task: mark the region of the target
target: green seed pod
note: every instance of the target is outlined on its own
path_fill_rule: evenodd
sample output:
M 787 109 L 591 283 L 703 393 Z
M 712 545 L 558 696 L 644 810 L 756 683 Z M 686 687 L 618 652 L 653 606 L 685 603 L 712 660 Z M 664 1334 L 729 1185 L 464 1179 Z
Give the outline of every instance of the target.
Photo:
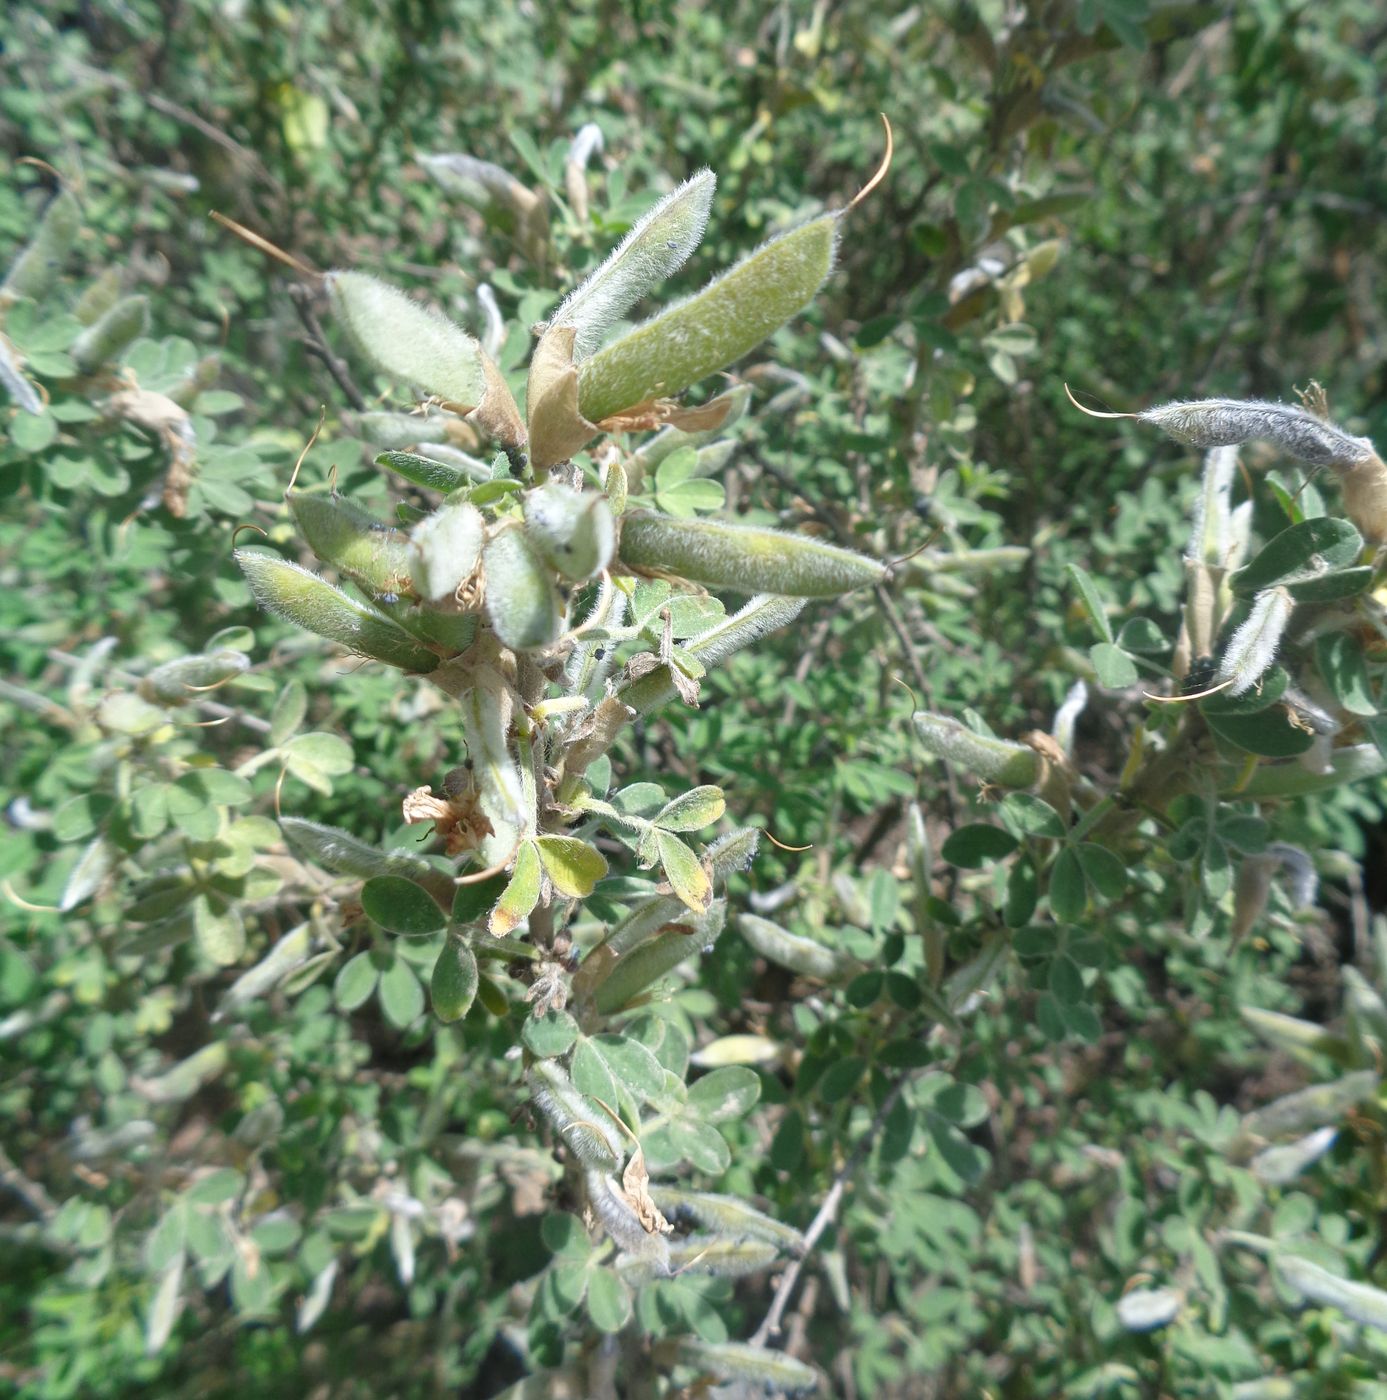
M 1244 1116 L 1241 1127 L 1243 1139 L 1264 1139 L 1291 1134 L 1302 1134 L 1319 1127 L 1336 1125 L 1358 1104 L 1374 1097 L 1378 1088 L 1379 1078 L 1375 1070 L 1367 1069 L 1351 1073 L 1329 1083 L 1317 1084 L 1284 1096 Z
M 1273 1267 L 1280 1280 L 1295 1293 L 1310 1302 L 1336 1308 L 1354 1321 L 1373 1328 L 1379 1332 L 1387 1332 L 1387 1292 L 1368 1284 L 1341 1278 L 1309 1260 L 1286 1251 L 1273 1255 Z
M 640 218 L 610 256 L 563 302 L 549 322 L 549 328 L 574 327 L 574 358 L 581 361 L 598 349 L 610 327 L 652 288 L 678 270 L 702 239 L 716 183 L 713 172 L 705 168 L 671 192 Z
M 441 314 L 417 304 L 396 288 L 370 276 L 352 272 L 332 272 L 325 278 L 334 310 L 364 354 L 386 375 L 438 397 L 457 411 L 469 412 L 480 404 L 488 386 L 480 344 Z
M 276 556 L 247 549 L 234 550 L 233 557 L 245 575 L 259 606 L 311 632 L 340 644 L 353 651 L 407 671 L 426 674 L 436 668 L 440 660 L 387 615 L 354 600 L 313 572 Z
M 552 1124 L 561 1140 L 584 1165 L 609 1172 L 623 1156 L 623 1143 L 618 1130 L 604 1110 L 579 1093 L 560 1064 L 555 1059 L 539 1059 L 532 1063 L 525 1073 L 526 1082 L 535 1104 Z
M 674 395 L 745 355 L 811 301 L 832 270 L 837 231 L 837 215 L 824 215 L 769 241 L 698 293 L 624 335 L 578 366 L 578 407 L 585 418 L 594 423 L 657 398 Z
M 445 493 L 467 487 L 477 481 L 489 478 L 489 469 L 479 462 L 475 465 L 485 476 L 473 476 L 465 465 L 455 465 L 438 457 L 425 456 L 410 452 L 390 450 L 379 454 L 375 459 L 376 464 L 392 470 L 414 484 Z
M 738 920 L 738 927 L 747 943 L 761 956 L 799 974 L 825 981 L 832 980 L 850 965 L 849 960 L 834 950 L 813 940 L 796 935 L 769 920 L 750 914 L 741 914 Z
M 806 598 L 835 596 L 882 580 L 886 568 L 877 561 L 811 537 L 705 519 L 680 519 L 642 511 L 623 518 L 619 552 L 623 562 L 630 567 L 673 574 L 705 586 L 740 592 L 762 592 Z
M 82 226 L 81 208 L 75 196 L 63 188 L 47 205 L 35 235 L 11 266 L 0 289 L 10 299 L 25 297 L 40 301 L 57 278 Z
M 810 1367 L 786 1354 L 743 1343 L 713 1343 L 690 1337 L 680 1337 L 676 1344 L 678 1361 L 725 1382 L 743 1381 L 780 1392 L 808 1392 L 818 1388 L 819 1374 Z
M 313 933 L 311 925 L 305 922 L 280 938 L 260 962 L 236 979 L 223 995 L 210 1019 L 214 1022 L 222 1021 L 229 1012 L 235 1011 L 267 994 L 307 961 L 312 949 Z
M 732 1237 L 720 1234 L 694 1234 L 669 1241 L 669 1266 L 680 1273 L 698 1273 L 729 1277 L 741 1277 L 767 1269 L 777 1261 L 781 1252 L 768 1240 L 751 1237 Z
M 122 287 L 121 271 L 115 267 L 107 267 L 86 287 L 73 309 L 74 314 L 83 326 L 91 326 L 113 307 L 120 298 Z
M 707 1231 L 735 1238 L 753 1238 L 773 1244 L 778 1250 L 800 1256 L 806 1248 L 803 1233 L 756 1210 L 738 1197 L 683 1189 L 660 1185 L 651 1187 L 652 1196 L 660 1210 L 676 1225 L 687 1219 Z
M 610 508 L 605 497 L 594 492 L 578 492 L 557 482 L 550 482 L 527 493 L 524 499 L 525 535 L 540 557 L 567 580 L 580 581 L 590 578 L 607 567 L 615 550 L 615 528 Z
M 496 635 L 505 646 L 517 651 L 537 649 L 552 644 L 562 632 L 563 607 L 550 573 L 538 559 L 522 531 L 511 527 L 502 530 L 487 543 L 483 552 L 486 614 Z
M 449 441 L 449 420 L 440 414 L 434 413 L 429 414 L 377 411 L 369 411 L 354 415 L 350 422 L 353 430 L 358 437 L 378 447 L 398 451 L 420 444 L 439 444 Z
M 132 1079 L 131 1086 L 137 1094 L 151 1102 L 162 1104 L 182 1102 L 190 1098 L 199 1090 L 215 1080 L 225 1071 L 230 1059 L 228 1046 L 225 1041 L 214 1041 L 173 1066 L 158 1077 L 151 1079 Z
M 640 944 L 618 961 L 596 991 L 595 1000 L 598 1011 L 604 1015 L 611 1015 L 695 953 L 707 952 L 715 944 L 725 925 L 726 911 L 725 900 L 714 901 L 703 916 L 693 916 L 680 905 L 687 922 L 681 921 L 677 927 Z
M 365 843 L 341 829 L 297 818 L 280 817 L 280 828 L 290 849 L 302 859 L 310 861 L 333 873 L 367 879 L 383 876 L 399 876 L 412 880 L 426 890 L 444 910 L 451 910 L 456 888 L 450 877 L 419 856 L 407 851 L 385 851 Z
M 1346 1043 L 1331 1034 L 1318 1024 L 1282 1013 L 1249 1006 L 1241 1006 L 1238 1011 L 1245 1023 L 1274 1049 L 1282 1051 L 1313 1068 L 1325 1054 L 1334 1057 L 1347 1048 Z
M 147 700 L 167 705 L 180 705 L 196 699 L 196 691 L 209 689 L 249 669 L 249 658 L 239 651 L 224 649 L 214 653 L 186 656 L 163 664 L 146 675 L 139 683 L 138 692 Z
M 400 603 L 389 606 L 390 615 L 411 633 L 427 643 L 432 643 L 450 652 L 459 653 L 467 650 L 475 639 L 478 622 L 476 613 L 432 607 L 421 603 Z
M 1033 787 L 1043 777 L 1044 761 L 1039 752 L 1025 745 L 978 734 L 957 720 L 919 710 L 913 716 L 916 730 L 925 748 L 954 767 L 962 769 L 996 786 L 1017 790 Z
M 70 355 L 83 372 L 89 373 L 104 365 L 116 363 L 132 342 L 147 332 L 149 317 L 147 296 L 133 295 L 122 299 L 109 309 L 93 324 L 81 333 L 71 348 Z
M 460 585 L 474 573 L 480 560 L 485 524 L 482 513 L 469 502 L 457 502 L 444 505 L 413 528 L 408 549 L 409 568 L 417 590 L 429 602 L 453 597 Z
M 1245 782 L 1239 774 L 1230 773 L 1220 782 L 1221 790 L 1240 797 L 1258 799 L 1301 796 L 1325 791 L 1351 782 L 1380 778 L 1387 770 L 1387 758 L 1373 742 L 1332 750 L 1327 771 L 1315 772 L 1297 763 L 1261 763 Z
M 404 533 L 380 521 L 342 497 L 332 494 L 294 491 L 285 499 L 306 542 L 323 562 L 341 571 L 369 593 L 388 596 L 412 593 L 409 541 Z

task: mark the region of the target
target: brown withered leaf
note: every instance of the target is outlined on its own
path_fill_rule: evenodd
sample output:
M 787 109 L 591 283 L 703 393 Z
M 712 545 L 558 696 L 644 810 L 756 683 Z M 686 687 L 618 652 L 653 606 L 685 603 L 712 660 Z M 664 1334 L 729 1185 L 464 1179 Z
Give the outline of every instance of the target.
M 533 353 L 527 385 L 527 409 L 530 427 L 530 454 L 534 467 L 543 470 L 569 458 L 599 434 L 601 429 L 583 416 L 578 407 L 578 380 L 572 352 L 577 330 L 572 326 L 547 329 Z
M 481 355 L 485 387 L 480 404 L 465 416 L 504 448 L 516 450 L 525 447 L 527 436 L 524 421 L 506 380 L 491 358 L 483 351 Z
M 643 1229 L 649 1234 L 659 1233 L 667 1234 L 672 1232 L 673 1227 L 656 1206 L 649 1192 L 649 1175 L 645 1162 L 643 1149 L 638 1143 L 623 1172 L 621 1195 L 636 1215 Z
M 721 427 L 736 402 L 736 394 L 731 392 L 699 405 L 685 407 L 672 399 L 654 399 L 632 406 L 602 420 L 597 426 L 605 432 L 644 431 L 671 426 L 690 433 L 711 431 Z

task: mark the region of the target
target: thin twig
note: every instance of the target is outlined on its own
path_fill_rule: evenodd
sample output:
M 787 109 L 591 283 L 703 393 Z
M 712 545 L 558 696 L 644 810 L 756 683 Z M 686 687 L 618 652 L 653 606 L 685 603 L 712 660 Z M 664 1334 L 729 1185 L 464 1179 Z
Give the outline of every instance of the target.
M 751 1340 L 751 1345 L 764 1348 L 780 1331 L 782 1317 L 805 1264 L 821 1237 L 835 1218 L 848 1181 L 869 1152 L 877 1135 L 908 1084 L 918 1071 L 913 1071 L 900 1078 L 886 1096 L 868 1128 L 838 1172 L 823 1202 L 805 1234 L 804 1252 L 791 1262 L 781 1279 L 769 1310 Z
M 322 329 L 312 305 L 312 290 L 306 286 L 294 285 L 289 288 L 291 298 L 307 334 L 306 349 L 324 364 L 356 412 L 364 412 L 367 407 L 366 399 L 354 382 L 347 366 L 328 346 Z

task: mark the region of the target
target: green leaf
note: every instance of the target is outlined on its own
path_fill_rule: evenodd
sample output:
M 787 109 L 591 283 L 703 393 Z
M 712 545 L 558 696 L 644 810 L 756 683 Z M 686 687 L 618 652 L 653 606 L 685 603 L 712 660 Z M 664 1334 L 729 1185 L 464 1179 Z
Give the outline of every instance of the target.
M 576 1041 L 579 1033 L 577 1021 L 566 1012 L 551 1009 L 541 1016 L 531 1014 L 522 1025 L 521 1038 L 526 1047 L 539 1059 L 556 1058 L 566 1053 Z
M 594 1326 L 602 1333 L 616 1333 L 625 1326 L 631 1315 L 631 1297 L 627 1286 L 613 1270 L 605 1267 L 596 1267 L 589 1276 L 586 1303 L 588 1314 Z
M 700 830 L 718 820 L 727 808 L 722 788 L 706 785 L 693 789 L 671 800 L 653 818 L 654 823 L 665 830 L 673 832 L 688 832 Z
M 533 842 L 545 871 L 558 894 L 574 898 L 584 898 L 591 894 L 596 884 L 608 871 L 606 859 L 593 847 L 575 837 L 549 834 L 538 836 Z
M 592 1251 L 587 1233 L 578 1217 L 568 1212 L 546 1212 L 541 1223 L 541 1235 L 547 1248 L 555 1255 L 563 1255 L 573 1259 L 585 1260 Z
M 527 918 L 538 902 L 541 891 L 541 865 L 538 852 L 533 841 L 523 841 L 518 849 L 511 877 L 490 915 L 489 930 L 494 935 L 508 934 L 519 924 Z
M 293 678 L 285 686 L 278 697 L 271 713 L 268 741 L 273 746 L 281 746 L 297 731 L 303 722 L 307 709 L 307 691 L 302 681 Z
M 1090 649 L 1090 656 L 1100 685 L 1106 689 L 1123 689 L 1136 683 L 1139 674 L 1133 661 L 1116 644 L 1104 642 L 1093 645 Z
M 1094 583 L 1089 574 L 1076 563 L 1071 562 L 1066 564 L 1066 569 L 1079 592 L 1081 600 L 1092 621 L 1106 643 L 1113 644 L 1113 633 L 1107 617 L 1106 609 Z
M 761 1091 L 761 1078 L 751 1069 L 739 1066 L 729 1066 L 713 1070 L 699 1079 L 690 1087 L 687 1101 L 689 1110 L 710 1123 L 717 1123 L 745 1116 L 759 1099 Z
M 331 796 L 333 789 L 331 778 L 351 772 L 353 764 L 352 747 L 339 736 L 323 732 L 312 732 L 294 737 L 284 746 L 283 751 L 289 772 L 315 790 Z
M 1231 576 L 1230 583 L 1237 596 L 1248 597 L 1274 586 L 1308 580 L 1356 564 L 1364 543 L 1358 531 L 1349 521 L 1328 517 L 1316 517 L 1291 526 L 1273 538 L 1251 561 Z
M 1099 895 L 1108 900 L 1119 898 L 1125 893 L 1128 882 L 1128 870 L 1124 863 L 1111 851 L 1094 843 L 1084 842 L 1077 845 L 1075 850 L 1079 863 L 1088 882 Z
M 703 913 L 712 899 L 712 886 L 710 878 L 696 855 L 673 834 L 657 828 L 655 834 L 661 865 L 675 895 L 688 907 L 696 913 Z
M 455 933 L 449 935 L 435 963 L 431 977 L 431 1001 L 435 1015 L 443 1022 L 450 1023 L 461 1019 L 469 1010 L 476 995 L 478 983 L 478 970 L 475 956 L 467 940 Z
M 1018 792 L 1006 794 L 1000 805 L 1001 815 L 1009 827 L 1019 836 L 1029 835 L 1050 839 L 1061 839 L 1065 833 L 1065 824 L 1056 809 L 1047 802 L 1033 794 Z
M 835 1060 L 824 1073 L 818 1083 L 818 1091 L 825 1102 L 831 1104 L 839 1102 L 851 1095 L 860 1083 L 866 1068 L 866 1063 L 862 1056 L 852 1055 Z
M 1005 857 L 1017 849 L 1019 843 L 1012 834 L 999 827 L 978 823 L 965 825 L 950 833 L 940 849 L 941 858 L 950 864 L 964 868 L 979 868 L 991 862 Z
M 457 886 L 452 905 L 451 922 L 455 925 L 468 925 L 480 922 L 494 907 L 509 883 L 508 877 L 502 872 L 482 881 Z
M 1205 712 L 1205 717 L 1210 727 L 1221 737 L 1247 752 L 1266 757 L 1293 757 L 1308 751 L 1315 740 L 1312 734 L 1292 723 L 1284 707 L 1275 707 L 1247 715 L 1233 715 Z
M 1346 632 L 1334 632 L 1319 637 L 1316 642 L 1316 657 L 1318 670 L 1339 703 L 1350 713 L 1363 716 L 1376 716 L 1378 710 L 1361 645 L 1356 637 Z
M 387 1020 L 398 1029 L 406 1029 L 423 1014 L 425 1007 L 424 991 L 411 965 L 397 957 L 380 977 L 378 992 L 381 1006 Z
M 362 887 L 361 901 L 364 911 L 378 926 L 390 932 L 407 936 L 424 936 L 437 931 L 445 926 L 445 917 L 438 905 L 421 887 L 405 877 L 386 875 L 369 878 Z
M 1068 846 L 1059 851 L 1051 869 L 1049 883 L 1049 894 L 1052 913 L 1056 919 L 1062 922 L 1077 922 L 1082 916 L 1087 904 L 1086 884 L 1082 866 L 1075 851 Z
M 378 970 L 371 951 L 362 951 L 351 958 L 340 968 L 334 983 L 334 999 L 338 1007 L 345 1011 L 353 1011 L 365 1003 L 374 991 L 378 981 Z

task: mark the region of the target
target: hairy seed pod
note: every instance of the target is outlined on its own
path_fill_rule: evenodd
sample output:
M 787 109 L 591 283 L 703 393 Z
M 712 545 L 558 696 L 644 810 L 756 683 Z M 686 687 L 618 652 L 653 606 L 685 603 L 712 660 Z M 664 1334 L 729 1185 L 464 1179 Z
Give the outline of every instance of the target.
M 1318 1127 L 1336 1125 L 1353 1107 L 1375 1096 L 1380 1078 L 1375 1070 L 1367 1069 L 1353 1072 L 1329 1083 L 1316 1084 L 1284 1096 L 1244 1116 L 1241 1125 L 1241 1138 L 1252 1140 L 1266 1139 L 1291 1134 L 1301 1134 Z
M 652 1195 L 658 1208 L 676 1224 L 688 1220 L 708 1231 L 728 1237 L 754 1238 L 774 1245 L 777 1250 L 799 1256 L 805 1252 L 805 1239 L 801 1232 L 758 1211 L 738 1197 L 683 1189 L 661 1185 L 652 1187 Z
M 79 335 L 69 352 L 82 372 L 89 373 L 104 365 L 116 363 L 130 344 L 147 331 L 149 319 L 149 299 L 142 295 L 133 295 L 121 299 Z
M 715 944 L 725 925 L 726 907 L 724 900 L 715 900 L 702 917 L 690 919 L 691 932 L 679 927 L 640 944 L 615 964 L 606 978 L 596 989 L 595 1000 L 598 1011 L 604 1015 L 610 1015 L 624 1006 L 634 997 L 667 974 L 693 954 L 707 952 Z
M 477 341 L 439 313 L 418 304 L 397 289 L 373 277 L 356 272 L 334 272 L 325 281 L 336 313 L 360 349 L 385 375 L 438 397 L 460 412 L 468 412 L 481 404 L 487 385 L 483 356 Z
M 1277 1186 L 1287 1185 L 1331 1149 L 1338 1137 L 1338 1129 L 1326 1126 L 1290 1144 L 1270 1147 L 1257 1154 L 1249 1164 L 1252 1174 L 1265 1184 Z
M 752 949 L 763 957 L 798 974 L 826 981 L 833 979 L 850 965 L 848 960 L 834 950 L 813 940 L 796 935 L 769 920 L 750 914 L 741 914 L 738 919 L 738 929 Z
M 776 1245 L 764 1239 L 752 1237 L 734 1237 L 722 1234 L 694 1234 L 669 1241 L 669 1262 L 672 1269 L 681 1273 L 698 1273 L 726 1277 L 741 1277 L 770 1268 L 781 1255 Z
M 1119 1321 L 1127 1331 L 1141 1333 L 1154 1331 L 1169 1324 L 1177 1317 L 1185 1302 L 1185 1295 L 1182 1290 L 1168 1287 L 1131 1289 L 1119 1299 L 1115 1309 Z
M 313 946 L 313 932 L 310 923 L 304 923 L 279 939 L 260 962 L 236 979 L 223 995 L 210 1019 L 215 1023 L 224 1019 L 228 1014 L 264 996 L 307 961 Z
M 216 1080 L 225 1070 L 231 1059 L 226 1041 L 214 1041 L 173 1066 L 158 1077 L 151 1079 L 132 1079 L 131 1086 L 141 1097 L 152 1103 L 166 1104 L 183 1102 L 190 1098 L 202 1088 Z
M 40 301 L 57 278 L 82 226 L 81 208 L 75 196 L 65 189 L 58 192 L 46 207 L 34 236 L 11 266 L 0 289 L 10 299 L 24 297 Z
M 41 416 L 45 411 L 45 404 L 32 382 L 23 373 L 24 362 L 9 340 L 0 333 L 0 384 L 19 409 L 34 416 Z
M 673 574 L 705 586 L 739 592 L 764 592 L 805 598 L 830 597 L 882 581 L 886 566 L 865 556 L 807 536 L 707 519 L 677 518 L 640 511 L 623 518 L 619 556 L 627 566 Z
M 451 878 L 421 857 L 407 851 L 384 851 L 361 841 L 344 830 L 299 818 L 281 817 L 279 824 L 288 846 L 301 859 L 309 861 L 332 873 L 353 876 L 364 880 L 381 876 L 398 876 L 411 880 L 426 890 L 445 911 L 451 909 L 455 892 Z
M 698 637 L 684 644 L 684 649 L 707 669 L 765 636 L 787 625 L 802 611 L 807 602 L 806 598 L 761 594 L 749 600 L 741 609 Z M 640 713 L 645 714 L 669 702 L 677 694 L 667 666 L 662 665 L 646 675 L 618 687 L 617 695 L 620 700 Z
M 1217 681 L 1233 680 L 1226 692 L 1231 698 L 1249 691 L 1272 664 L 1294 609 L 1294 600 L 1286 588 L 1271 588 L 1257 594 L 1247 618 L 1231 638 L 1216 674 Z
M 593 424 L 655 398 L 672 396 L 728 365 L 759 344 L 811 301 L 832 270 L 837 236 L 837 215 L 824 215 L 772 239 L 715 280 L 707 288 L 630 331 L 578 366 L 579 410 Z
M 272 555 L 247 549 L 237 549 L 232 556 L 245 575 L 259 606 L 317 635 L 340 644 L 357 653 L 415 673 L 426 674 L 438 666 L 440 659 L 389 617 L 375 609 L 359 603 L 311 571 Z
M 161 704 L 177 706 L 198 699 L 196 691 L 209 689 L 249 670 L 249 658 L 239 651 L 224 649 L 213 653 L 187 656 L 165 663 L 151 671 L 139 682 L 138 691 L 145 699 Z
M 421 444 L 437 444 L 449 441 L 449 420 L 439 413 L 427 414 L 379 411 L 369 411 L 353 415 L 348 421 L 354 433 L 364 441 L 380 448 L 399 451 Z
M 566 579 L 580 581 L 590 578 L 607 567 L 615 550 L 615 526 L 606 497 L 594 492 L 579 492 L 557 482 L 549 482 L 526 493 L 524 500 L 525 535 L 542 559 Z
M 1039 782 L 1044 772 L 1044 760 L 1036 750 L 1021 744 L 976 733 L 957 720 L 925 711 L 917 711 L 913 716 L 916 732 L 926 749 L 952 766 L 968 772 L 993 785 L 1013 790 L 1027 789 Z
M 486 614 L 496 635 L 505 646 L 517 651 L 534 650 L 553 644 L 561 633 L 563 622 L 563 607 L 550 573 L 541 562 L 520 529 L 508 528 L 500 530 L 486 545 L 483 552 Z
M 623 1153 L 623 1143 L 618 1131 L 606 1112 L 579 1092 L 573 1085 L 566 1072 L 555 1059 L 538 1059 L 525 1072 L 526 1082 L 535 1103 L 553 1126 L 560 1140 L 586 1166 L 604 1173 L 615 1167 Z M 632 1213 L 632 1221 L 640 1228 Z
M 716 183 L 713 172 L 705 168 L 676 188 L 640 218 L 610 256 L 563 302 L 548 323 L 550 328 L 573 327 L 576 332 L 573 353 L 579 362 L 597 350 L 610 327 L 650 290 L 678 270 L 702 239 Z
M 1309 1260 L 1287 1252 L 1279 1252 L 1273 1256 L 1273 1268 L 1283 1283 L 1301 1297 L 1310 1302 L 1337 1308 L 1352 1320 L 1381 1332 L 1387 1332 L 1387 1292 L 1370 1285 L 1341 1278 Z
M 679 1338 L 676 1344 L 678 1361 L 725 1382 L 747 1382 L 778 1392 L 810 1392 L 819 1386 L 819 1374 L 807 1365 L 783 1353 L 747 1344 L 730 1342 L 714 1343 L 688 1336 Z
M 425 600 L 436 601 L 452 597 L 462 583 L 472 576 L 480 561 L 485 524 L 483 516 L 476 506 L 464 501 L 445 504 L 413 528 L 408 549 L 409 568 L 416 588 Z
M 1235 446 L 1222 446 L 1211 449 L 1206 455 L 1200 491 L 1196 499 L 1192 516 L 1191 533 L 1185 556 L 1188 561 L 1200 561 L 1212 567 L 1225 567 L 1231 543 L 1229 536 L 1231 493 L 1238 462 L 1238 454 Z
M 453 450 L 441 444 L 433 448 L 436 456 L 427 456 L 410 452 L 394 450 L 383 452 L 375 458 L 376 464 L 392 470 L 414 484 L 445 493 L 450 493 L 489 478 L 489 468 L 459 452 L 456 456 L 465 459 L 457 463 L 452 457 Z
M 121 297 L 122 285 L 122 274 L 120 268 L 108 266 L 95 278 L 86 287 L 73 308 L 73 313 L 84 327 L 89 327 L 101 318 Z
M 407 535 L 377 519 L 345 499 L 334 494 L 294 491 L 285 498 L 302 536 L 321 561 L 337 569 L 371 594 L 393 596 L 413 594 Z
M 1241 1006 L 1238 1013 L 1251 1029 L 1274 1049 L 1281 1051 L 1308 1065 L 1315 1066 L 1321 1057 L 1334 1052 L 1336 1039 L 1319 1024 L 1281 1013 L 1248 1006 Z
M 1133 415 L 1138 421 L 1153 425 L 1181 443 L 1204 450 L 1237 445 L 1256 439 L 1270 440 L 1293 458 L 1314 465 L 1345 467 L 1364 461 L 1375 455 L 1370 439 L 1357 438 L 1301 408 L 1276 402 L 1213 399 L 1169 403 Z

